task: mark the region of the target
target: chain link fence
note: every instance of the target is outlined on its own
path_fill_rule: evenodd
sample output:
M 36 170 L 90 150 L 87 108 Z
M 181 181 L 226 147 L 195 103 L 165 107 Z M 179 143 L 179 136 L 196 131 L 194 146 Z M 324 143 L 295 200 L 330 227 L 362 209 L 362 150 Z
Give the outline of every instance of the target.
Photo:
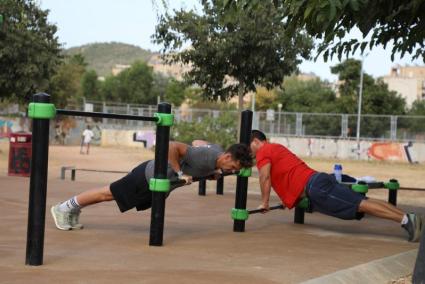
M 282 112 L 270 111 L 258 111 L 254 113 L 253 129 L 260 129 L 269 135 L 280 136 L 315 137 L 352 139 L 356 139 L 357 123 L 357 114 L 317 113 L 304 113 Z M 370 114 L 361 115 L 360 124 L 360 139 L 365 140 L 410 141 L 414 142 L 425 141 L 425 116 L 370 115 Z M 157 110 L 157 105 L 140 105 L 117 103 L 110 103 L 90 101 L 86 101 L 80 110 L 90 111 L 147 116 L 152 116 Z M 238 124 L 237 111 L 187 108 L 179 107 L 181 108 L 173 108 L 176 124 L 182 121 L 197 123 L 201 122 L 205 116 L 217 118 L 224 112 L 230 112 L 234 113 L 236 126 Z M 121 127 L 128 128 L 151 126 L 152 124 L 148 122 L 138 121 L 128 121 L 109 119 L 101 119 L 98 121 L 107 126 L 113 128 Z

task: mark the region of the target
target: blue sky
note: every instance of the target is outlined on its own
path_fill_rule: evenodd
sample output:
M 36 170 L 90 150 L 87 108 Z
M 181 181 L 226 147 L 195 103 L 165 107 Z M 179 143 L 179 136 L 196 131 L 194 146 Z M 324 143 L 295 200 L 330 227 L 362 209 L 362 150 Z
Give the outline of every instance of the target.
M 42 8 L 50 10 L 49 21 L 57 25 L 59 40 L 66 48 L 95 42 L 121 42 L 135 45 L 157 52 L 161 47 L 153 44 L 150 37 L 154 32 L 158 13 L 164 10 L 160 0 L 85 0 L 38 0 Z M 385 50 L 381 47 L 377 47 L 370 51 L 364 60 L 364 70 L 375 77 L 387 75 L 394 64 L 406 65 L 423 64 L 422 60 L 412 61 L 410 57 L 406 56 L 402 59 L 396 57 L 395 61 L 391 63 L 391 44 Z M 312 72 L 324 79 L 334 81 L 337 77 L 330 72 L 330 67 L 338 63 L 337 59 L 325 63 L 320 57 L 316 62 L 310 61 L 303 62 L 300 67 L 302 72 Z M 174 8 L 191 8 L 198 5 L 196 0 L 183 1 L 179 0 L 168 0 L 169 4 Z M 355 32 L 350 35 L 355 37 L 360 35 Z M 356 55 L 355 58 L 361 58 L 360 55 Z

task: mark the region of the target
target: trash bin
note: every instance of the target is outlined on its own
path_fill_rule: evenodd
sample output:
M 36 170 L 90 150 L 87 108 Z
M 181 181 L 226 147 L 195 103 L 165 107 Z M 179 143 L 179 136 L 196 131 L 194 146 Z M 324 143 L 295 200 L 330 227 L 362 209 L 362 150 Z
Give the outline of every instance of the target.
M 32 142 L 31 144 L 32 134 L 30 133 L 22 132 L 10 133 L 9 161 L 8 172 L 8 176 L 21 176 L 26 177 L 30 176 L 30 169 L 32 153 Z

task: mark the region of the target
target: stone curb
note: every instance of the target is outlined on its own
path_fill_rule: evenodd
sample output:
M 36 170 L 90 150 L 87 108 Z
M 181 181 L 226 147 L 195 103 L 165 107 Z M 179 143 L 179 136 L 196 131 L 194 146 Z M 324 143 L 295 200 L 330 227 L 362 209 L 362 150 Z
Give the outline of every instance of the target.
M 350 284 L 357 283 L 366 284 L 387 283 L 392 280 L 395 280 L 401 277 L 412 273 L 415 265 L 418 249 L 414 249 L 409 251 L 373 261 L 329 274 L 303 282 L 301 284 Z

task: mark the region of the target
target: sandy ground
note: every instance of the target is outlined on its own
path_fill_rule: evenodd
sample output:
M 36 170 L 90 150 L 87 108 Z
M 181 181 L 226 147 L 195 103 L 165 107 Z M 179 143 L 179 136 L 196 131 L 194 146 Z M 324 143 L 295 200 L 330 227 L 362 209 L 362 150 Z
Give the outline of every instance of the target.
M 397 224 L 369 217 L 361 221 L 344 221 L 316 214 L 306 214 L 306 225 L 293 225 L 293 212 L 286 210 L 251 216 L 247 222 L 246 233 L 233 233 L 229 211 L 234 205 L 234 178 L 226 178 L 224 196 L 214 195 L 215 183 L 208 182 L 207 197 L 198 197 L 196 185 L 185 187 L 173 193 L 167 201 L 164 247 L 148 247 L 150 216 L 150 211 L 120 213 L 113 202 L 95 205 L 84 210 L 81 220 L 86 226 L 85 230 L 65 232 L 56 229 L 51 218 L 47 212 L 45 242 L 44 265 L 39 267 L 24 266 L 29 178 L 7 177 L 8 143 L 0 143 L 0 222 L 2 229 L 0 235 L 0 283 L 43 283 L 57 281 L 64 283 L 163 283 L 296 283 L 376 259 L 417 248 L 417 244 L 405 242 L 405 234 Z M 77 172 L 77 182 L 59 180 L 61 166 L 70 165 L 85 168 L 127 171 L 143 160 L 153 158 L 153 152 L 139 149 L 93 147 L 91 155 L 80 155 L 78 147 L 51 146 L 49 160 L 49 180 L 47 200 L 48 207 L 81 191 L 106 184 L 122 176 L 122 174 L 88 173 Z M 423 179 L 425 167 L 421 165 L 411 165 L 391 163 L 337 161 L 343 164 L 344 172 L 356 176 L 370 175 L 383 180 L 397 177 L 403 186 L 425 187 Z M 425 214 L 425 192 L 400 192 L 399 205 L 407 211 L 415 211 Z M 259 204 L 257 179 L 251 178 L 249 186 L 248 208 L 253 208 Z M 328 172 L 332 170 L 335 160 L 310 160 L 306 162 L 315 169 Z M 386 190 L 375 190 L 370 196 L 386 199 Z

